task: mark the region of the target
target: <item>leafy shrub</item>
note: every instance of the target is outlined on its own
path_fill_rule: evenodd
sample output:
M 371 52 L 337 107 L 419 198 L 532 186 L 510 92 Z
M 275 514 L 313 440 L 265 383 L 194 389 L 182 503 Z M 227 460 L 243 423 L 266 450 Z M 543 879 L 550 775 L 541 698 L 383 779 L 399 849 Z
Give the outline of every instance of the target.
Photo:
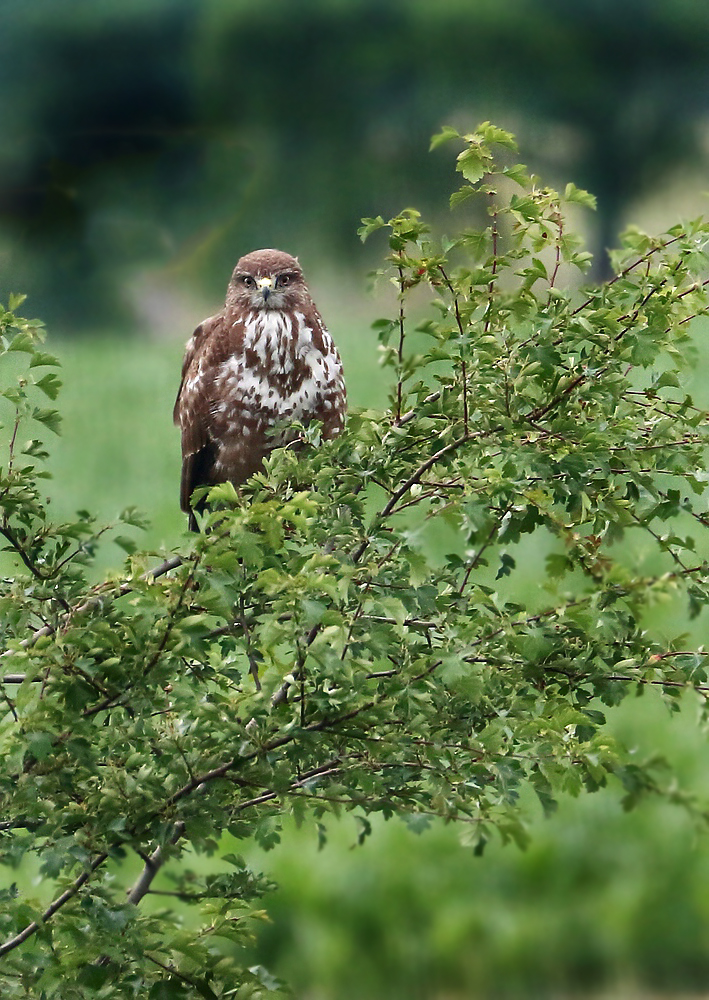
M 617 775 L 628 807 L 650 792 L 682 799 L 658 760 L 638 761 L 606 731 L 604 709 L 648 684 L 658 687 L 670 703 L 687 686 L 705 690 L 704 652 L 655 632 L 646 612 L 663 595 L 682 598 L 694 615 L 707 603 L 705 556 L 706 416 L 681 389 L 679 371 L 691 361 L 690 320 L 705 310 L 706 225 L 699 221 L 655 239 L 630 231 L 614 261 L 617 275 L 602 287 L 579 291 L 570 277 L 589 264 L 565 218 L 568 204 L 592 205 L 591 197 L 570 184 L 562 197 L 513 162 L 513 137 L 488 123 L 464 137 L 447 128 L 436 140 L 462 144 L 456 165 L 464 180 L 451 202 L 462 221 L 453 237 L 434 240 L 416 211 L 365 221 L 362 236 L 388 231 L 386 267 L 398 293 L 395 315 L 377 324 L 385 362 L 394 375 L 389 409 L 353 413 L 341 438 L 322 443 L 316 426 L 302 429 L 310 448 L 279 450 L 245 488 L 214 486 L 203 530 L 157 567 L 126 538 L 126 572 L 90 586 L 86 570 L 102 532 L 86 513 L 70 524 L 52 524 L 41 493 L 45 429 L 57 430 L 57 414 L 39 401 L 57 394 L 56 360 L 43 351 L 41 328 L 6 311 L 2 317 L 3 398 L 10 416 L 0 484 L 2 536 L 17 565 L 1 595 L 5 711 L 0 730 L 5 765 L 0 786 L 3 861 L 10 866 L 37 862 L 50 896 L 43 902 L 13 888 L 3 891 L 3 990 L 7 997 L 60 988 L 64 997 L 263 996 L 279 989 L 266 970 L 242 968 L 239 951 L 262 912 L 257 901 L 270 884 L 231 853 L 228 874 L 200 874 L 190 866 L 190 854 L 214 854 L 224 833 L 267 847 L 277 842 L 283 817 L 314 815 L 325 840 L 327 815 L 354 810 L 364 841 L 372 814 L 401 815 L 417 830 L 435 816 L 458 821 L 478 854 L 492 836 L 525 844 L 525 788 L 551 812 L 560 794 L 597 790 Z M 536 558 L 539 590 L 525 602 L 514 591 L 519 561 Z M 191 919 L 144 905 L 147 894 L 191 905 Z M 483 228 L 471 225 L 465 213 L 480 200 L 489 216 Z M 442 559 L 434 540 L 446 537 L 453 551 Z M 20 445 L 35 424 L 38 438 Z

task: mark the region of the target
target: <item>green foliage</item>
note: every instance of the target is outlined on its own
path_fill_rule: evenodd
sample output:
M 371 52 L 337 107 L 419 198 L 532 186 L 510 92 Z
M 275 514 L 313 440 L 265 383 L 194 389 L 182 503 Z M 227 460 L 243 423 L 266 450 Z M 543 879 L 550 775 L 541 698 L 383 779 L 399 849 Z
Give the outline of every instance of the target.
M 2 477 L 2 534 L 18 566 L 1 599 L 5 711 L 0 726 L 4 768 L 0 784 L 2 858 L 7 866 L 38 864 L 50 900 L 7 891 L 1 916 L 3 990 L 8 997 L 62 990 L 62 996 L 266 996 L 279 989 L 266 972 L 242 967 L 240 952 L 263 913 L 256 902 L 269 885 L 235 854 L 224 856 L 228 872 L 205 876 L 191 869 L 190 855 L 218 852 L 225 834 L 269 848 L 278 842 L 284 816 L 314 817 L 325 840 L 328 816 L 354 811 L 363 842 L 371 831 L 370 814 L 401 815 L 417 830 L 434 816 L 457 821 L 477 854 L 491 838 L 526 845 L 526 789 L 551 813 L 561 795 L 595 791 L 617 776 L 627 809 L 648 794 L 664 795 L 699 812 L 657 759 L 639 760 L 609 734 L 603 709 L 653 684 L 672 706 L 686 687 L 706 690 L 705 655 L 681 637 L 661 635 L 648 620 L 648 608 L 666 596 L 684 600 L 695 615 L 706 606 L 706 416 L 681 389 L 681 367 L 691 362 L 690 319 L 705 312 L 706 225 L 698 221 L 656 239 L 631 231 L 608 284 L 580 292 L 572 279 L 590 263 L 564 216 L 567 203 L 591 205 L 591 197 L 570 184 L 562 197 L 513 161 L 513 137 L 488 123 L 465 137 L 448 128 L 439 139 L 463 146 L 456 163 L 464 182 L 451 201 L 457 214 L 482 200 L 489 222 L 474 229 L 463 213 L 454 235 L 435 240 L 417 211 L 364 221 L 363 237 L 386 230 L 390 247 L 382 273 L 396 289 L 394 316 L 377 323 L 384 363 L 394 375 L 388 410 L 354 412 L 342 437 L 322 443 L 317 426 L 301 429 L 307 447 L 280 449 L 243 489 L 215 486 L 201 532 L 156 568 L 147 553 L 130 552 L 125 573 L 90 587 L 85 570 L 100 533 L 87 515 L 68 525 L 51 524 L 40 491 L 45 432 L 57 423 L 36 400 L 56 395 L 55 360 L 42 352 L 40 327 L 5 313 L 0 361 L 11 420 Z M 514 592 L 518 565 L 533 550 L 538 567 L 539 590 L 525 602 Z M 35 423 L 40 435 L 26 452 L 17 443 Z M 435 558 L 435 537 L 450 538 L 450 554 Z M 169 905 L 162 911 L 145 905 L 148 894 Z

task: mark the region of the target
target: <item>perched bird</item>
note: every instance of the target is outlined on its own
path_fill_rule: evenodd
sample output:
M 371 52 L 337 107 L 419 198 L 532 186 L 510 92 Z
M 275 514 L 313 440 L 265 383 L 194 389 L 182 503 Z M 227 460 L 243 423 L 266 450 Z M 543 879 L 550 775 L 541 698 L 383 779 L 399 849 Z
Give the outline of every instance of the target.
M 346 392 L 340 356 L 311 297 L 297 258 L 274 248 L 251 251 L 238 261 L 228 286 L 225 304 L 220 312 L 200 323 L 187 344 L 173 417 L 182 434 L 181 509 L 189 514 L 190 528 L 197 529 L 191 498 L 196 487 L 230 481 L 237 486 L 259 469 L 270 450 L 287 442 L 287 436 L 266 433 L 277 423 L 321 421 L 323 437 L 332 438 L 343 429 L 346 409 Z

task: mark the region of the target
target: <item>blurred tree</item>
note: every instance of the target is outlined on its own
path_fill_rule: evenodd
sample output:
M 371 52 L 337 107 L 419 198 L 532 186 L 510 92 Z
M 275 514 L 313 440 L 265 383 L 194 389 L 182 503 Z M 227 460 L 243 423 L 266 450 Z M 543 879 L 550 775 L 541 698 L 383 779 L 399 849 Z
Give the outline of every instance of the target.
M 9 275 L 36 290 L 51 315 L 63 317 L 73 325 L 93 324 L 98 316 L 108 321 L 123 311 L 121 280 L 125 269 L 164 252 L 155 222 L 165 215 L 169 205 L 192 196 L 192 187 L 184 185 L 195 159 L 186 134 L 190 120 L 189 80 L 183 60 L 190 27 L 189 3 L 152 0 L 145 4 L 92 5 L 76 1 L 59 9 L 54 3 L 5 6 L 2 17 L 3 116 L 7 140 L 0 154 L 0 215 L 13 242 Z
M 533 167 L 575 178 L 599 196 L 596 276 L 603 276 L 628 202 L 659 183 L 671 166 L 701 153 L 697 127 L 709 104 L 705 54 L 709 40 L 709 12 L 690 0 L 580 0 L 572 6 L 559 0 L 444 0 L 435 4 L 421 0 L 300 0 L 296 11 L 287 0 L 261 4 L 250 0 L 100 5 L 72 0 L 57 11 L 52 4 L 8 5 L 4 12 L 6 150 L 0 158 L 0 218 L 12 248 L 9 272 L 15 282 L 38 296 L 43 313 L 73 325 L 115 319 L 121 283 L 131 271 L 148 263 L 177 265 L 216 292 L 235 257 L 257 245 L 280 245 L 299 253 L 353 255 L 352 233 L 361 214 L 375 210 L 390 214 L 406 200 L 427 207 L 426 194 L 442 180 L 443 162 L 417 154 L 437 124 L 448 116 L 459 127 L 489 116 L 513 126 L 535 153 Z M 561 125 L 567 141 L 557 142 Z

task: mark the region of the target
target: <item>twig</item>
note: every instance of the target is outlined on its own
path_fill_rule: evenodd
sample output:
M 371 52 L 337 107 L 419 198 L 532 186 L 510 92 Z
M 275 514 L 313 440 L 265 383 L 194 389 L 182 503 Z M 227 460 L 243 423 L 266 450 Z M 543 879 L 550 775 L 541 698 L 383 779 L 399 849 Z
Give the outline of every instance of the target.
M 498 214 L 497 207 L 494 203 L 491 211 L 492 221 L 491 233 L 492 237 L 492 262 L 491 277 L 488 287 L 488 298 L 484 328 L 485 334 L 490 331 L 492 323 L 492 309 L 494 298 L 494 293 L 498 270 Z M 496 192 L 490 190 L 489 195 L 491 200 L 494 199 Z
M 456 450 L 467 442 L 480 435 L 474 435 L 466 433 L 443 447 L 418 467 L 412 475 L 393 493 L 386 504 L 374 519 L 375 523 L 380 523 L 390 516 L 399 500 L 417 483 L 425 473 L 444 457 Z M 353 562 L 357 563 L 370 544 L 370 538 L 364 537 L 352 556 Z
M 625 277 L 642 264 L 648 262 L 652 256 L 679 241 L 680 237 L 676 236 L 661 244 L 656 246 L 645 254 L 634 261 L 612 278 L 603 283 L 603 288 L 609 288 Z M 590 295 L 571 313 L 572 317 L 583 311 L 594 302 L 594 295 Z
M 136 905 L 140 902 L 150 889 L 152 883 L 158 872 L 166 860 L 166 847 L 175 845 L 182 836 L 185 830 L 184 822 L 177 822 L 168 842 L 157 847 L 149 857 L 145 858 L 145 864 L 143 869 L 133 886 L 127 892 L 127 902 Z
M 499 531 L 502 521 L 512 507 L 509 503 L 504 512 L 494 522 L 487 537 L 472 558 L 466 568 L 458 593 L 459 597 L 463 595 L 472 571 L 476 567 L 485 551 L 490 545 L 495 535 Z
M 157 578 L 178 567 L 183 563 L 183 558 L 178 555 L 166 560 L 158 566 L 142 574 L 139 579 L 143 582 Z M 61 624 L 65 625 L 69 618 L 93 609 L 99 607 L 105 595 L 102 593 L 85 600 L 80 604 L 69 610 Z M 50 636 L 55 634 L 59 626 L 52 624 L 47 624 L 20 642 L 20 647 L 24 649 L 31 648 L 41 638 Z M 131 583 L 126 582 L 119 587 L 114 597 L 118 598 L 124 596 L 132 591 L 133 587 Z M 22 679 L 11 681 L 3 677 L 4 683 L 22 683 L 25 676 L 17 674 L 8 676 Z M 5 650 L 0 656 L 0 660 L 14 655 L 15 650 Z
M 440 263 L 438 268 L 450 293 L 453 298 L 454 312 L 456 323 L 460 337 L 460 351 L 463 406 L 463 416 L 464 432 L 468 434 L 469 426 L 468 391 L 467 366 L 465 355 L 467 345 L 465 332 L 459 306 L 459 300 L 451 281 L 443 267 Z
M 414 407 L 401 417 L 398 421 L 398 426 L 402 426 L 408 423 L 416 417 L 418 411 L 416 407 Z M 436 390 L 425 397 L 423 401 L 423 406 L 439 400 L 442 395 L 442 391 Z
M 101 852 L 93 861 L 90 866 L 77 877 L 70 887 L 66 890 L 49 905 L 38 921 L 33 921 L 17 934 L 0 946 L 0 957 L 15 949 L 39 930 L 40 926 L 45 923 L 62 907 L 77 894 L 83 885 L 90 879 L 92 875 L 109 857 L 108 852 Z
M 557 203 L 551 219 L 556 223 L 558 231 L 558 235 L 555 241 L 555 260 L 554 269 L 549 281 L 550 295 L 551 302 L 551 291 L 555 286 L 556 279 L 561 265 L 561 245 L 563 237 L 563 216 Z
M 399 277 L 399 308 L 398 317 L 399 339 L 397 357 L 398 361 L 397 384 L 397 396 L 395 424 L 400 425 L 403 393 L 403 374 L 402 370 L 403 362 L 403 354 L 405 335 L 405 322 L 404 301 L 405 287 L 403 266 L 402 262 L 403 254 L 400 250 L 399 255 L 399 263 L 397 269 Z

